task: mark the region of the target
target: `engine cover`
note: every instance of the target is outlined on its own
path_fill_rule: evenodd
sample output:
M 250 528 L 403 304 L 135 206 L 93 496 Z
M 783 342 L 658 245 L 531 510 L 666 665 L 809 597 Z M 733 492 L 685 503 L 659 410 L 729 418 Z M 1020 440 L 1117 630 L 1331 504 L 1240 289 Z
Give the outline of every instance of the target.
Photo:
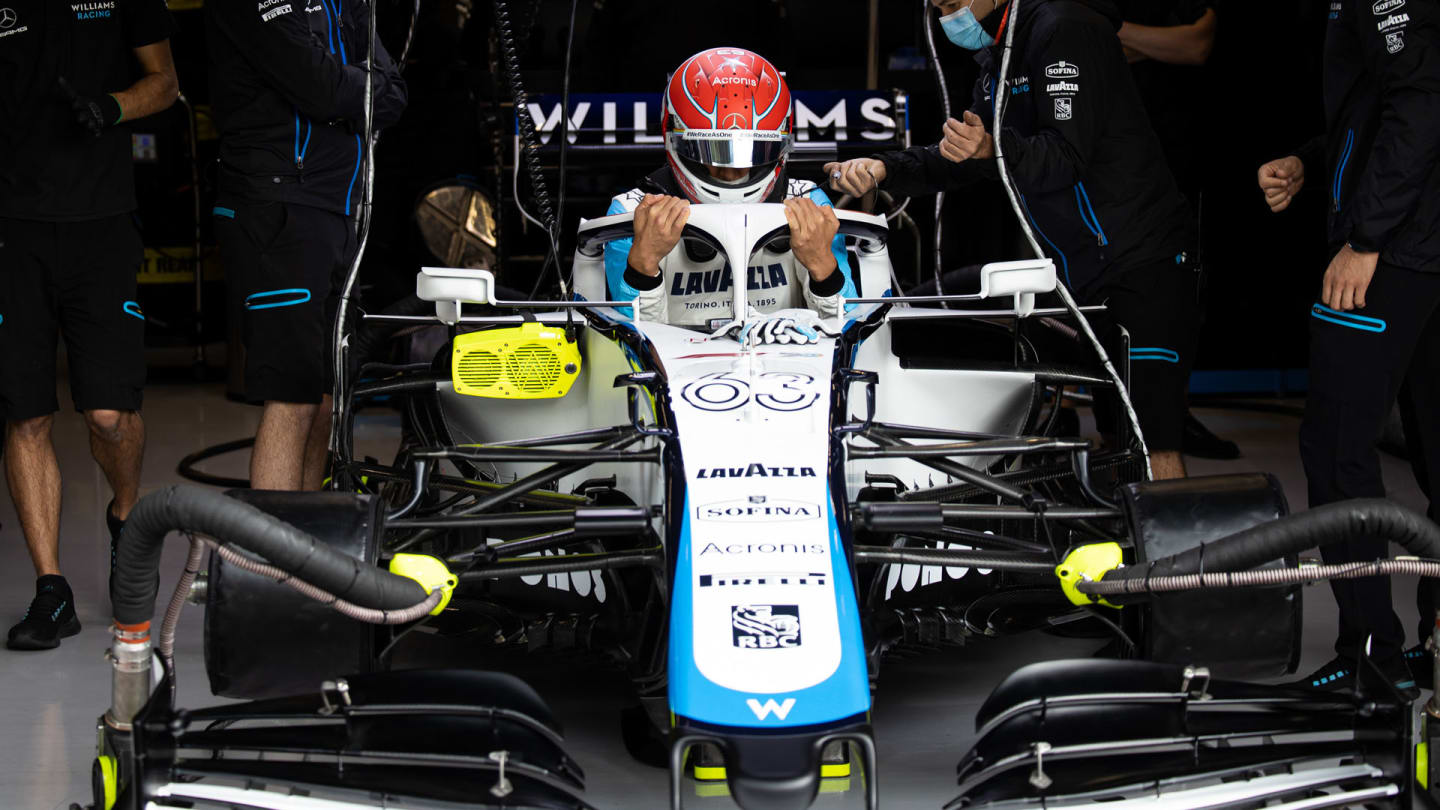
M 1140 655 L 1152 661 L 1209 667 L 1217 677 L 1269 677 L 1294 672 L 1300 658 L 1302 590 L 1298 588 L 1234 588 L 1153 596 L 1141 612 Z M 1135 542 L 1136 565 L 1184 551 L 1289 514 L 1281 484 L 1270 474 L 1254 473 L 1135 483 L 1121 487 L 1122 502 Z M 1299 561 L 1292 556 L 1266 567 L 1295 567 Z
M 257 699 L 315 692 L 326 679 L 372 670 L 375 630 L 301 594 L 286 585 L 236 568 L 212 553 L 209 568 L 204 633 L 206 667 L 212 693 L 223 697 Z M 227 494 L 291 524 L 344 553 L 374 562 L 378 553 L 378 527 L 382 519 L 379 502 L 369 496 L 334 492 L 292 492 L 237 490 Z

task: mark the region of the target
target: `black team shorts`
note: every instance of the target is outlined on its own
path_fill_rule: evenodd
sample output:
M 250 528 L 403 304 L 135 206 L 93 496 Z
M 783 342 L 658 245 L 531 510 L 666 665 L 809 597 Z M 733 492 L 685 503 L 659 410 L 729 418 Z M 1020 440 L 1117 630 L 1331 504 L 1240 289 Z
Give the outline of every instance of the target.
M 64 336 L 73 404 L 77 410 L 140 410 L 146 373 L 144 357 L 144 317 L 136 300 L 137 274 L 143 258 L 143 245 L 132 215 L 128 213 L 71 223 L 0 218 L 0 415 L 11 422 L 44 416 L 59 410 L 56 394 L 57 338 Z
M 1187 412 L 1188 380 L 1193 366 L 1201 320 L 1201 305 L 1198 267 L 1191 259 L 1176 257 L 1137 267 L 1104 282 L 1083 304 L 1104 304 L 1107 308 L 1105 316 L 1094 320 L 1123 326 L 1130 337 L 1128 358 L 1112 351 L 1112 359 L 1117 365 L 1129 359 L 1129 391 L 1150 451 L 1181 451 L 1184 420 Z M 1121 415 L 1118 399 L 1106 390 L 1096 397 L 1096 419 L 1102 427 L 1114 424 L 1113 419 Z
M 340 214 L 300 204 L 245 199 L 222 194 L 213 210 L 216 237 L 220 247 L 226 279 L 228 313 L 240 325 L 245 349 L 244 397 L 251 402 L 319 403 L 332 386 L 331 355 L 332 322 L 341 284 L 356 246 L 352 223 Z

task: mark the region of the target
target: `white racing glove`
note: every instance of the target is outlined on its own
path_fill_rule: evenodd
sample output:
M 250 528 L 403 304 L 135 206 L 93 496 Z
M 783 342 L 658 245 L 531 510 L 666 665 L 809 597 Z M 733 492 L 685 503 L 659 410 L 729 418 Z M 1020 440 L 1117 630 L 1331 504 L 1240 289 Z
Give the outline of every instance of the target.
M 752 311 L 740 331 L 739 339 L 742 345 L 775 344 L 810 344 L 818 342 L 821 335 L 833 337 L 839 334 L 825 324 L 824 320 L 814 310 L 799 308 L 781 310 L 771 313 L 763 314 Z

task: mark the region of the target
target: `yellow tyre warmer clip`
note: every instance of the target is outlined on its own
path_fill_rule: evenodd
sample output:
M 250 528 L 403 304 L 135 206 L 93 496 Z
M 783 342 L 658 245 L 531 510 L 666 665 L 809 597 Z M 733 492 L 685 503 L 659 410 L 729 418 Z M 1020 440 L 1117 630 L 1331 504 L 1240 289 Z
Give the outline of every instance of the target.
M 439 602 L 430 612 L 430 615 L 439 615 L 448 604 L 458 583 L 458 579 L 446 566 L 443 561 L 431 556 L 417 554 L 400 553 L 393 555 L 388 570 L 393 574 L 412 579 L 419 583 L 429 595 L 439 588 L 443 594 Z
M 578 345 L 567 338 L 564 330 L 535 322 L 526 322 L 517 327 L 478 331 L 459 335 L 454 339 L 452 357 L 452 380 L 456 394 L 503 399 L 547 399 L 564 397 L 578 377 L 581 367 L 581 358 Z
M 1118 543 L 1108 542 L 1082 546 L 1072 550 L 1055 570 L 1063 592 L 1073 604 L 1082 605 L 1099 604 L 1114 608 L 1118 606 L 1079 591 L 1076 586 L 1079 581 L 1099 581 L 1108 572 L 1121 566 L 1123 562 L 1123 551 Z

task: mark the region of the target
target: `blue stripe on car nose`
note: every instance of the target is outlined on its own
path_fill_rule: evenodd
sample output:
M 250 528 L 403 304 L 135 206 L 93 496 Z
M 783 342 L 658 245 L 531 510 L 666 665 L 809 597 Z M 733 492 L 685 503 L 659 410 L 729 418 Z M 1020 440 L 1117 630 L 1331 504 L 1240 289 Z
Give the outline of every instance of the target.
M 247 297 L 245 301 L 245 308 L 251 310 L 257 310 L 297 305 L 311 300 L 311 294 L 309 290 L 304 288 L 288 288 L 258 292 Z

